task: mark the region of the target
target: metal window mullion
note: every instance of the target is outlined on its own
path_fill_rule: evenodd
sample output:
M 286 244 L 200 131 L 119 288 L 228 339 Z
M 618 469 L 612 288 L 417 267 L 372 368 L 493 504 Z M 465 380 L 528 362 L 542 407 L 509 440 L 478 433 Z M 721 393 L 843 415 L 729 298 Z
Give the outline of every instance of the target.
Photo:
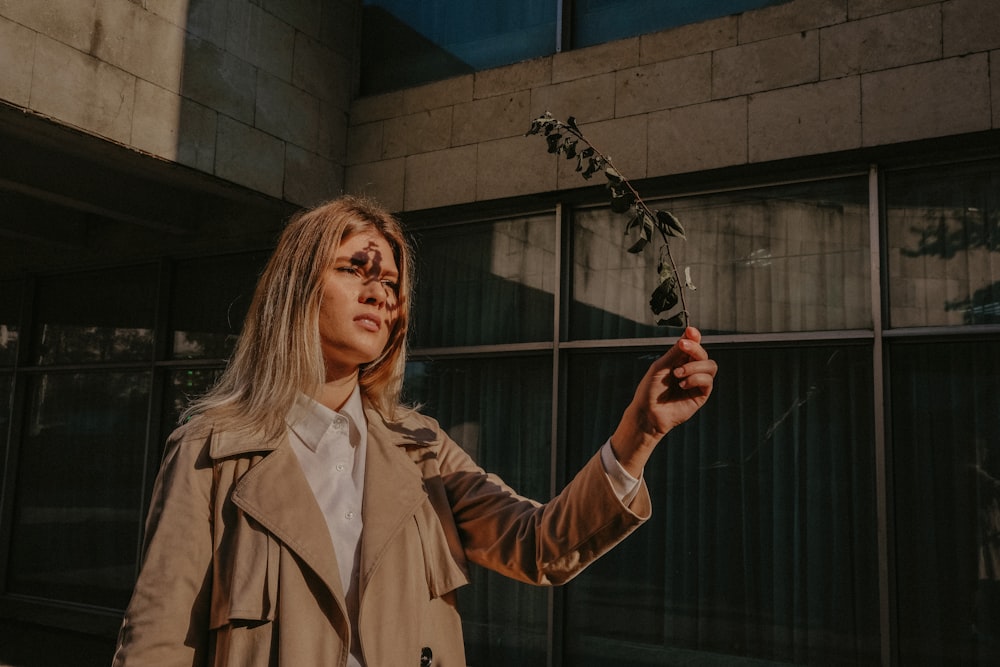
M 873 164 L 870 168 L 868 177 L 871 311 L 874 336 L 872 344 L 873 393 L 872 398 L 875 458 L 876 529 L 879 605 L 879 629 L 881 664 L 887 667 L 893 664 L 892 599 L 890 546 L 891 526 L 890 480 L 885 412 L 886 374 L 884 351 L 885 294 L 887 289 L 888 272 L 883 273 L 885 255 L 882 240 L 883 200 L 879 167 Z
M 560 478 L 559 471 L 560 452 L 564 446 L 560 437 L 560 429 L 562 404 L 561 359 L 560 341 L 562 337 L 563 317 L 563 266 L 565 254 L 564 229 L 564 217 L 567 211 L 562 203 L 557 203 L 553 215 L 555 241 L 554 248 L 553 321 L 551 359 L 551 414 L 550 447 L 550 497 L 554 497 L 558 489 Z M 563 614 L 557 614 L 557 594 L 553 587 L 549 587 L 547 598 L 546 623 L 546 667 L 554 667 L 558 664 L 561 651 L 557 644 L 561 639 L 561 632 L 557 632 L 556 624 Z M 565 599 L 559 593 L 559 600 Z
M 154 460 L 153 452 L 158 451 L 159 428 L 162 417 L 163 401 L 167 371 L 159 365 L 169 357 L 171 346 L 169 340 L 171 313 L 171 296 L 173 292 L 174 276 L 172 263 L 165 259 L 160 262 L 158 269 L 156 304 L 153 327 L 153 353 L 148 372 L 149 378 L 149 393 L 147 398 L 146 423 L 143 450 L 141 476 L 139 487 L 136 551 L 134 577 L 138 577 L 142 554 L 142 546 L 144 542 L 145 520 L 148 509 L 147 499 L 151 496 L 151 486 L 159 466 L 159 460 Z
M 10 414 L 6 446 L 3 452 L 3 467 L 0 473 L 0 597 L 7 594 L 6 582 L 9 580 L 8 571 L 11 546 L 18 462 L 25 419 L 27 383 L 23 368 L 28 362 L 34 323 L 34 297 L 36 289 L 36 281 L 29 277 L 24 280 L 20 305 L 19 328 L 19 336 L 12 374 Z
M 572 28 L 573 4 L 574 0 L 555 0 L 556 4 L 555 37 L 555 52 L 560 53 L 568 49 L 572 48 Z

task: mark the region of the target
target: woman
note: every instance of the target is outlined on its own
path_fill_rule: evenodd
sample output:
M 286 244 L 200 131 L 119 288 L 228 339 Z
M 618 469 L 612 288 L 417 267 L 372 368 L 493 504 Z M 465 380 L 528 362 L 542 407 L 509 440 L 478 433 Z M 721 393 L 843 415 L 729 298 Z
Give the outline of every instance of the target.
M 215 388 L 191 406 L 169 441 L 148 515 L 142 568 L 122 626 L 115 666 L 254 665 L 402 667 L 406 665 L 465 666 L 465 656 L 454 591 L 467 582 L 467 560 L 528 583 L 563 584 L 648 518 L 651 506 L 640 472 L 657 443 L 673 427 L 688 419 L 710 395 L 717 367 L 699 343 L 701 335 L 692 328 L 647 371 L 613 436 L 557 497 L 545 505 L 524 498 L 480 468 L 431 419 L 400 406 L 412 272 L 410 251 L 397 221 L 376 204 L 346 196 L 298 216 L 287 226 L 260 280 L 233 358 Z

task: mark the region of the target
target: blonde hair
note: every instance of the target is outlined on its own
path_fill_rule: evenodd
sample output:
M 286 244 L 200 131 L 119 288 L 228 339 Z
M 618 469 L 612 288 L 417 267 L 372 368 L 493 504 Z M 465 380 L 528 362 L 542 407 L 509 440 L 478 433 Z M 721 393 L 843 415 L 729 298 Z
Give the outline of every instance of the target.
M 214 388 L 187 407 L 180 420 L 185 421 L 198 412 L 210 416 L 218 428 L 261 431 L 269 438 L 278 437 L 285 429 L 284 419 L 300 392 L 312 396 L 326 380 L 319 333 L 319 316 L 324 272 L 331 264 L 342 241 L 359 232 L 373 230 L 382 235 L 392 249 L 399 273 L 397 313 L 386 345 L 379 357 L 360 368 L 359 381 L 362 393 L 386 418 L 394 418 L 398 412 L 406 358 L 406 341 L 412 284 L 412 253 L 398 220 L 375 202 L 361 197 L 343 196 L 296 215 L 285 228 L 259 280 L 243 328 L 230 361 Z

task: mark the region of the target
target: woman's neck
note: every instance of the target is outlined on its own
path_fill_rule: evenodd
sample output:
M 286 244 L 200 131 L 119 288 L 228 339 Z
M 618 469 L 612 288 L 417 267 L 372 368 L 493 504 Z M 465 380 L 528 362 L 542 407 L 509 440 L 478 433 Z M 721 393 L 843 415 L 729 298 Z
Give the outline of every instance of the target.
M 321 386 L 317 394 L 314 399 L 321 404 L 333 410 L 339 411 L 351 396 L 358 383 L 359 372 L 356 372 L 343 376 L 331 378 L 328 376 L 327 382 Z

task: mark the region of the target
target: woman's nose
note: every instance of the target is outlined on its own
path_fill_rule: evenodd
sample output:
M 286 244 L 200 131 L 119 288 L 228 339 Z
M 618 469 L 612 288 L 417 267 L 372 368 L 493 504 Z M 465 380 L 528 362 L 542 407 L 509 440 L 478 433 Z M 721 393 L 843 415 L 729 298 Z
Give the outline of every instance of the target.
M 388 298 L 388 289 L 381 281 L 376 278 L 369 278 L 364 281 L 361 293 L 361 302 L 368 303 L 382 304 L 386 302 Z

